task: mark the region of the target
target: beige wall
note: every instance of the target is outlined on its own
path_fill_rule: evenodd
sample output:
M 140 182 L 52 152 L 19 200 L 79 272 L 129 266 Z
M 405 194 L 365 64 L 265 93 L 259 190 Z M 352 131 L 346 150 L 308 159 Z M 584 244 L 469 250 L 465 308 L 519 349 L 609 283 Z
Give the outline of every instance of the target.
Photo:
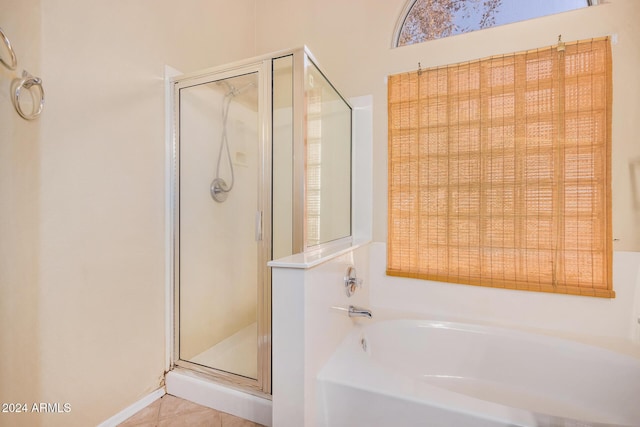
M 552 44 L 560 33 L 566 41 L 616 33 L 619 41 L 614 47 L 613 199 L 615 250 L 640 250 L 640 195 L 632 192 L 630 164 L 640 158 L 640 81 L 636 78 L 640 62 L 640 3 L 635 0 L 611 0 L 597 7 L 392 50 L 390 36 L 406 0 L 311 0 L 229 1 L 215 0 L 156 1 L 6 0 L 0 3 L 0 24 L 14 43 L 21 67 L 43 78 L 48 100 L 42 118 L 33 124 L 22 121 L 11 108 L 8 86 L 15 73 L 0 71 L 0 322 L 4 329 L 0 337 L 0 401 L 67 402 L 73 406 L 71 414 L 52 414 L 31 420 L 26 417 L 0 418 L 1 425 L 87 426 L 99 423 L 157 387 L 164 368 L 164 220 L 164 107 L 162 74 L 164 64 L 186 71 L 222 64 L 261 53 L 308 44 L 322 68 L 345 97 L 374 94 L 374 240 L 386 240 L 386 75 L 417 68 L 417 62 L 427 67 Z
M 640 66 L 640 32 L 636 26 L 640 16 L 640 2 L 633 0 L 610 0 L 598 6 L 396 49 L 391 49 L 392 35 L 399 16 L 407 0 L 361 0 L 345 2 L 338 0 L 273 0 L 269 2 L 258 2 L 257 52 L 266 52 L 304 43 L 308 45 L 331 80 L 346 97 L 373 94 L 374 134 L 374 199 L 373 203 L 374 241 L 386 241 L 387 135 L 386 94 L 386 75 L 417 69 L 418 61 L 424 68 L 554 44 L 560 33 L 565 41 L 617 34 L 618 42 L 613 47 L 614 86 L 613 127 L 613 229 L 616 240 L 614 249 L 620 251 L 640 251 L 640 184 L 633 188 L 631 166 L 633 161 L 639 176 L 640 145 L 638 138 L 640 129 L 640 84 L 636 71 Z M 279 19 L 285 12 L 288 20 Z
M 17 117 L 8 99 L 9 73 L 0 73 L 0 212 L 2 236 L 0 240 L 0 312 L 2 365 L 0 369 L 0 401 L 71 403 L 71 413 L 39 416 L 36 421 L 19 418 L 8 425 L 80 426 L 97 425 L 159 386 L 165 363 L 165 205 L 164 64 L 186 72 L 245 58 L 254 54 L 254 1 L 186 0 L 178 3 L 166 0 L 114 1 L 46 0 L 6 0 L 0 3 L 0 26 L 12 37 L 21 66 L 42 77 L 48 101 L 40 120 L 30 124 Z M 0 425 L 6 425 L 8 418 L 1 415 Z
M 38 282 L 39 178 L 39 152 L 41 127 L 39 122 L 28 122 L 19 117 L 10 101 L 12 81 L 25 69 L 35 75 L 41 75 L 40 44 L 40 0 L 5 0 L 0 3 L 0 26 L 12 43 L 18 59 L 18 70 L 10 71 L 0 65 L 0 329 L 0 403 L 19 402 L 38 402 L 41 398 L 41 370 L 39 364 L 38 344 L 41 336 L 39 326 L 41 320 Z M 31 426 L 40 426 L 38 415 L 0 413 L 0 425 Z

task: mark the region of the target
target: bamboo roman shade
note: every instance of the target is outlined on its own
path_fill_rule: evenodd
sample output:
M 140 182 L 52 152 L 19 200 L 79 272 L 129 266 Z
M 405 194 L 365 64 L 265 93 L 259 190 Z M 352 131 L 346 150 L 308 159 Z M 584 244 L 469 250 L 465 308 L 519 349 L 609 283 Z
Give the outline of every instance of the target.
M 387 274 L 449 282 L 505 288 L 606 297 L 613 297 L 611 270 L 612 261 L 610 172 L 611 142 L 611 57 L 609 40 L 605 38 L 571 43 L 464 63 L 390 76 L 388 82 L 389 157 L 388 174 L 388 247 Z

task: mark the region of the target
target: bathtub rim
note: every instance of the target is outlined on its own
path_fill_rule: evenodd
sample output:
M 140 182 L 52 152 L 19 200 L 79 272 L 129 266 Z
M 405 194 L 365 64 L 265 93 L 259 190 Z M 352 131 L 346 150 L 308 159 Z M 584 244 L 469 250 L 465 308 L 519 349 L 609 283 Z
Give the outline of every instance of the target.
M 383 321 L 400 320 L 420 320 L 460 324 L 481 327 L 493 328 L 497 330 L 514 331 L 527 334 L 538 335 L 568 341 L 598 348 L 625 355 L 640 361 L 640 343 L 629 339 L 608 336 L 579 334 L 566 331 L 541 328 L 529 327 L 518 324 L 487 320 L 473 319 L 461 316 L 453 316 L 448 314 L 417 312 L 373 306 L 372 311 L 375 317 L 371 320 L 358 319 L 357 323 L 362 326 Z
M 498 423 L 506 422 L 519 426 L 562 425 L 557 422 L 573 421 L 594 427 L 633 427 L 628 424 L 616 424 L 562 417 L 530 411 L 460 393 L 426 383 L 421 383 L 419 390 L 427 392 L 415 394 L 406 392 L 416 380 L 376 363 L 375 367 L 383 369 L 378 373 L 382 378 L 393 379 L 391 384 L 387 383 L 383 386 L 377 381 L 378 377 L 371 379 L 366 377 L 369 359 L 366 351 L 353 352 L 353 345 L 358 346 L 367 329 L 381 323 L 399 323 L 413 326 L 417 323 L 442 328 L 489 334 L 496 333 L 509 337 L 524 338 L 534 342 L 538 340 L 589 347 L 595 351 L 611 353 L 615 357 L 621 357 L 627 362 L 640 365 L 640 345 L 635 348 L 635 343 L 630 342 L 632 351 L 616 351 L 609 346 L 597 345 L 591 340 L 574 340 L 552 333 L 541 333 L 521 328 L 515 328 L 477 322 L 466 322 L 429 318 L 423 314 L 418 318 L 408 317 L 404 311 L 402 316 L 377 316 L 372 320 L 358 320 L 352 329 L 319 372 L 316 378 L 319 396 L 323 395 L 324 382 L 390 397 L 431 406 L 438 409 L 449 410 L 454 407 L 461 408 L 455 402 L 461 403 L 463 414 Z M 356 378 L 347 380 L 354 370 L 344 371 L 346 366 L 339 366 L 336 373 L 336 359 L 344 361 L 345 356 L 351 367 L 355 366 Z M 323 406 L 319 400 L 319 410 Z

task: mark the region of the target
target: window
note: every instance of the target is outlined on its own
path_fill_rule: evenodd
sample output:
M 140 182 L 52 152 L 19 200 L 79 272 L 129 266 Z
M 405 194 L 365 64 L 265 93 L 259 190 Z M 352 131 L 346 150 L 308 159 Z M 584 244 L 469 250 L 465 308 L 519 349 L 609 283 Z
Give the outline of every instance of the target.
M 597 0 L 449 0 L 411 0 L 407 5 L 395 33 L 394 46 L 402 46 L 492 27 L 577 9 L 597 4 Z
M 392 275 L 485 286 L 606 297 L 613 297 L 611 278 L 611 227 L 610 172 L 611 60 L 609 39 L 604 38 L 584 41 L 442 67 L 389 76 L 388 92 L 389 136 L 388 249 L 387 274 Z

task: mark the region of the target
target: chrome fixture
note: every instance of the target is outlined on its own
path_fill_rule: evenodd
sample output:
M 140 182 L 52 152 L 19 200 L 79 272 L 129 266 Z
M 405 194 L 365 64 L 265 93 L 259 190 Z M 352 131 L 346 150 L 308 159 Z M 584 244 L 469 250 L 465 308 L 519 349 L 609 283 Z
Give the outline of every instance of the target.
M 44 90 L 42 86 L 42 80 L 38 77 L 31 76 L 26 70 L 23 70 L 22 77 L 23 78 L 15 80 L 15 87 L 12 99 L 12 102 L 19 115 L 26 120 L 34 120 L 41 115 L 44 105 Z M 21 107 L 20 98 L 22 89 L 25 89 L 30 92 L 32 98 L 35 102 L 32 111 L 25 112 Z M 37 88 L 37 94 L 31 91 L 33 87 Z
M 13 93 L 11 100 L 18 114 L 26 120 L 33 120 L 39 117 L 44 107 L 44 91 L 42 85 L 42 80 L 38 77 L 33 76 L 24 69 L 22 72 L 22 78 L 17 78 L 13 79 L 11 86 Z M 4 49 L 10 58 L 4 58 L 0 55 L 0 63 L 10 70 L 15 70 L 17 67 L 17 58 L 9 40 L 0 27 L 0 40 L 4 45 Z M 24 111 L 20 100 L 23 89 L 25 89 L 31 99 L 26 103 L 32 105 L 31 111 Z
M 348 297 L 350 297 L 354 294 L 357 289 L 361 287 L 362 283 L 362 279 L 357 278 L 357 274 L 356 270 L 354 266 L 349 266 L 347 270 L 346 276 L 344 278 L 345 291 Z
M 365 317 L 371 319 L 373 316 L 371 310 L 351 305 L 350 304 L 348 311 L 349 318 L 350 317 Z
M 10 56 L 9 60 L 7 62 L 4 58 L 0 57 L 0 61 L 4 66 L 10 70 L 15 70 L 17 66 L 17 61 L 15 53 L 13 49 L 9 40 L 0 27 L 0 40 L 2 40 L 4 44 L 6 49 Z
M 233 98 L 243 93 L 247 90 L 255 87 L 255 84 L 252 82 L 244 86 L 239 89 L 225 81 L 223 81 L 228 90 L 222 101 L 222 115 L 223 129 L 221 135 L 220 147 L 217 160 L 216 175 L 210 186 L 210 193 L 212 198 L 216 201 L 221 203 L 225 201 L 229 193 L 232 189 L 235 181 L 233 164 L 231 156 L 227 134 L 227 122 L 230 104 Z M 226 151 L 226 156 L 230 170 L 230 183 L 228 184 L 224 179 L 220 177 L 220 167 L 223 151 Z

